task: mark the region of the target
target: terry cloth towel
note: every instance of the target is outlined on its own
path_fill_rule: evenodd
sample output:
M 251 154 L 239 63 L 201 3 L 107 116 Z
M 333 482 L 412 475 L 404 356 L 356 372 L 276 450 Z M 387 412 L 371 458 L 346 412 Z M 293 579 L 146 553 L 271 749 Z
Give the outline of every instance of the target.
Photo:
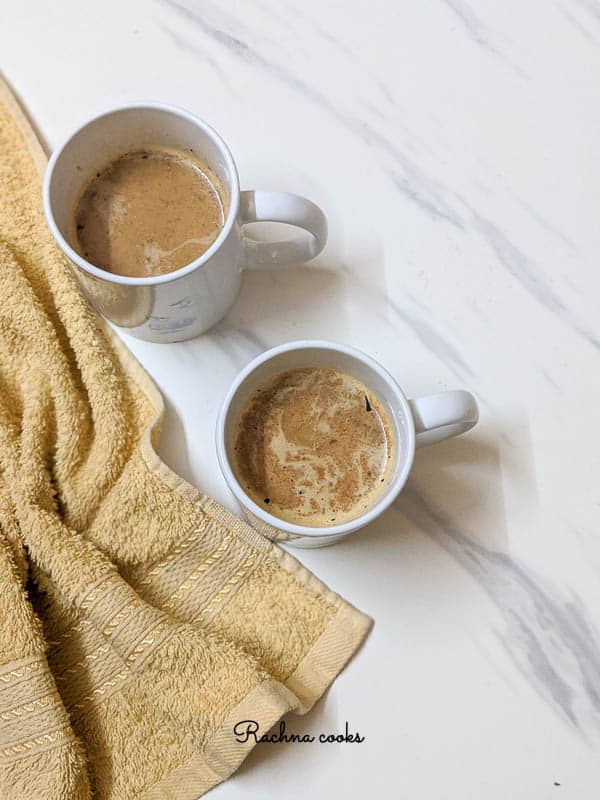
M 0 760 L 0 797 L 6 800 L 135 800 L 192 800 L 229 776 L 249 752 L 254 740 L 239 741 L 232 730 L 238 721 L 255 720 L 264 733 L 290 709 L 302 714 L 310 709 L 355 652 L 369 629 L 370 620 L 317 580 L 293 558 L 169 470 L 154 451 L 164 404 L 158 391 L 125 347 L 81 297 L 70 269 L 52 242 L 40 208 L 40 176 L 46 162 L 41 146 L 6 86 L 0 87 Z

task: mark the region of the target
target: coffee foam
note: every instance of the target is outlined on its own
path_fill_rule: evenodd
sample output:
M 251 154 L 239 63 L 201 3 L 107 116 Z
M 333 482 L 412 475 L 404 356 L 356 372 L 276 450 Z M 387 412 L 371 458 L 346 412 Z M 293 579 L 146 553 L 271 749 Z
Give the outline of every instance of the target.
M 111 273 L 135 277 L 149 277 L 174 271 L 196 259 L 210 247 L 223 227 L 225 216 L 224 194 L 219 182 L 209 169 L 190 154 L 168 149 L 130 151 L 111 162 L 88 181 L 75 208 L 72 240 L 76 250 L 91 263 Z
M 355 378 L 332 369 L 304 368 L 281 373 L 253 394 L 238 421 L 234 449 L 234 470 L 241 485 L 258 505 L 278 517 L 292 523 L 321 527 L 343 523 L 362 514 L 378 500 L 387 485 L 392 461 L 390 425 L 386 414 L 374 394 Z

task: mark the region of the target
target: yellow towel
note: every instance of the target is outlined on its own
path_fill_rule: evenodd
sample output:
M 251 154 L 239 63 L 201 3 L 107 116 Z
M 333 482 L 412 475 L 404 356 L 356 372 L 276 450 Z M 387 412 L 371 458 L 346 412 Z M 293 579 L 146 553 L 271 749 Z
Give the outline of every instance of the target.
M 237 740 L 232 727 L 241 720 L 257 720 L 263 733 L 290 709 L 303 714 L 313 705 L 356 650 L 369 629 L 370 620 L 336 595 L 291 557 L 170 471 L 154 452 L 163 409 L 160 393 L 110 328 L 94 314 L 79 293 L 70 269 L 52 243 L 40 209 L 40 177 L 46 162 L 42 148 L 7 87 L 0 84 L 0 795 L 8 800 L 134 800 L 192 800 L 232 774 L 254 744 Z

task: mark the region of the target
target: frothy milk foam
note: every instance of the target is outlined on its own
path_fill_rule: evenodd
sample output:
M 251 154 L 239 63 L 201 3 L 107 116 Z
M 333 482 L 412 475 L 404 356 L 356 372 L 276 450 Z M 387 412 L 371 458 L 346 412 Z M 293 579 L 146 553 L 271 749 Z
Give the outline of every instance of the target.
M 258 505 L 281 519 L 298 524 L 321 527 L 343 523 L 362 514 L 376 502 L 384 491 L 391 469 L 392 459 L 391 428 L 386 413 L 373 393 L 357 379 L 335 370 L 323 368 L 302 368 L 282 372 L 252 395 L 238 421 L 234 447 L 234 470 L 241 485 Z

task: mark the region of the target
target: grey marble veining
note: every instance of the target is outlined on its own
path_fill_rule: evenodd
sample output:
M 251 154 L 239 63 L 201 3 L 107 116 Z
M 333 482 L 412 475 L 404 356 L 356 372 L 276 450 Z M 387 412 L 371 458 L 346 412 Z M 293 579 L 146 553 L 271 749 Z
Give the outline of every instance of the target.
M 591 727 L 600 730 L 600 632 L 590 620 L 576 595 L 544 581 L 507 553 L 491 550 L 475 542 L 457 528 L 416 487 L 405 491 L 397 505 L 399 510 L 442 547 L 476 580 L 493 601 L 503 620 L 503 628 L 497 631 L 497 636 L 517 668 L 534 689 L 559 713 L 584 736 Z

